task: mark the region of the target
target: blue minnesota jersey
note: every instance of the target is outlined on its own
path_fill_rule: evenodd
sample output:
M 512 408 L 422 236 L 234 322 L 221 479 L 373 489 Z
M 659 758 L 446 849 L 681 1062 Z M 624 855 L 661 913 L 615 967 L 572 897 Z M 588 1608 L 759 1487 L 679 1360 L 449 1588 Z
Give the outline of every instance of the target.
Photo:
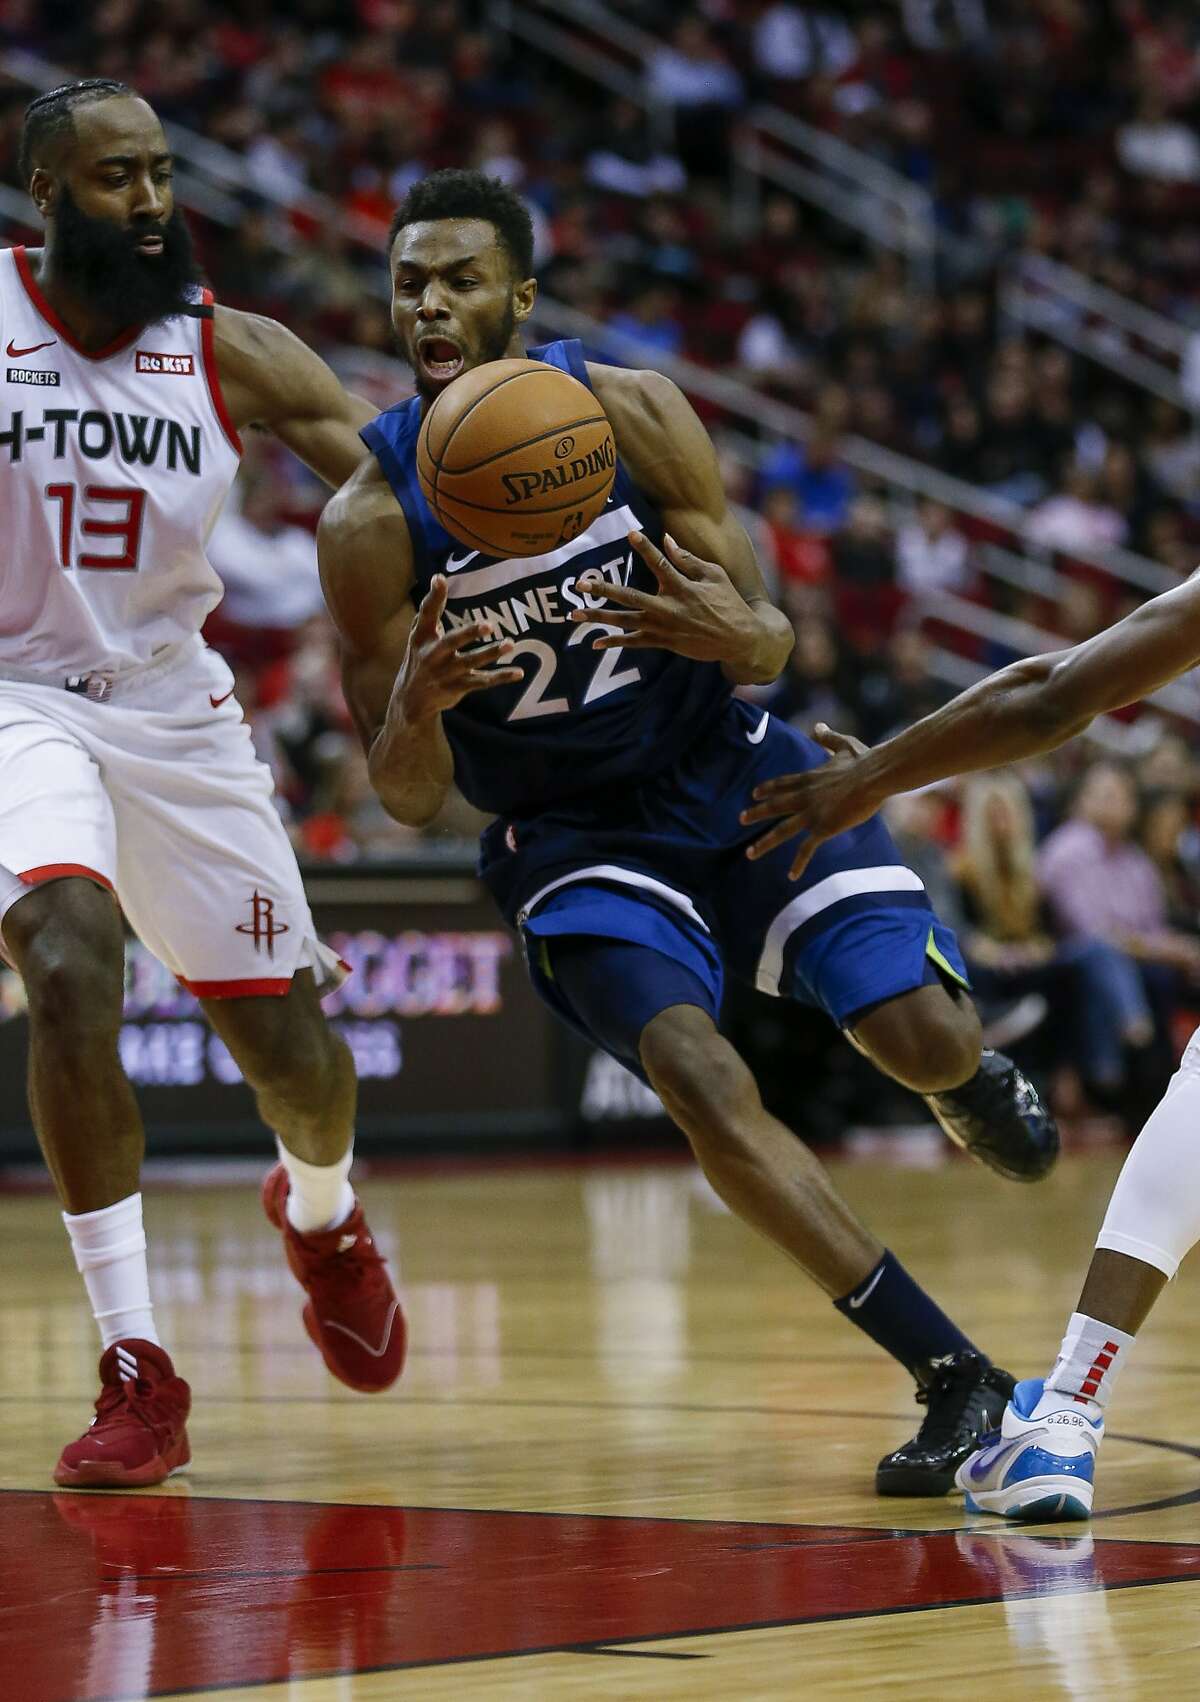
M 662 521 L 652 502 L 634 484 L 618 459 L 612 499 L 588 531 L 540 557 L 498 559 L 462 546 L 436 521 L 419 488 L 414 457 L 422 416 L 419 398 L 389 408 L 361 431 L 405 513 L 412 541 L 415 573 L 414 601 L 420 600 L 439 571 L 450 579 L 446 618 L 451 625 L 485 617 L 515 645 L 511 663 L 523 669 L 523 683 L 476 692 L 442 717 L 462 793 L 480 809 L 503 815 L 535 815 L 562 802 L 650 778 L 667 768 L 714 725 L 729 701 L 731 689 L 718 665 L 695 662 L 664 650 L 594 651 L 591 641 L 604 629 L 568 621 L 571 609 L 603 600 L 579 588 L 579 580 L 588 572 L 653 593 L 655 578 L 627 542 L 627 533 L 638 529 L 661 545 Z M 581 345 L 576 341 L 558 341 L 528 353 L 589 384 Z

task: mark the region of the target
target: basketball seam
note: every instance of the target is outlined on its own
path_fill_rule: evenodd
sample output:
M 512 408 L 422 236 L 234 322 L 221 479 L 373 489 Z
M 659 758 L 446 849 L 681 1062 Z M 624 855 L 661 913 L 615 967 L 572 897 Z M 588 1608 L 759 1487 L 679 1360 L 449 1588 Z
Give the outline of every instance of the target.
M 453 469 L 441 468 L 450 478 L 474 472 L 504 457 L 553 438 L 561 437 L 588 425 L 603 423 L 609 427 L 609 436 L 612 436 L 611 423 L 606 415 L 602 412 L 597 414 L 562 424 L 504 448 L 464 467 L 457 467 Z M 447 443 L 447 447 L 461 425 L 461 419 Z
M 441 460 L 457 432 L 473 411 L 487 398 L 506 385 L 531 375 L 527 370 L 521 372 L 510 374 L 497 381 L 473 400 L 460 416 L 451 429 L 442 448 L 442 457 L 435 457 L 430 448 L 429 455 L 437 471 L 441 471 Z M 430 411 L 431 414 L 448 390 L 449 386 L 436 399 Z M 427 447 L 428 449 L 428 435 L 426 434 Z
M 456 521 L 460 525 L 462 532 L 466 534 L 466 539 L 460 541 L 472 541 L 481 546 L 482 551 L 490 561 L 503 561 L 509 558 L 502 555 L 498 556 L 494 553 L 495 541 L 483 539 L 463 523 Z M 436 510 L 433 518 L 437 519 Z M 425 500 L 430 501 L 428 494 Z

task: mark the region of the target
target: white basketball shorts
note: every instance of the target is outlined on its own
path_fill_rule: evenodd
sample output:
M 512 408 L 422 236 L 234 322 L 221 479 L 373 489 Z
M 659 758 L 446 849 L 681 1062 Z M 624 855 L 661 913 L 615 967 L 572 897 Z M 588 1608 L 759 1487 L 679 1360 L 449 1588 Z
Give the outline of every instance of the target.
M 0 679 L 0 921 L 35 885 L 81 875 L 114 892 L 134 932 L 198 998 L 285 995 L 298 968 L 312 968 L 319 987 L 327 991 L 344 977 L 337 955 L 318 941 L 293 850 L 272 801 L 273 783 L 268 769 L 256 757 L 226 663 L 197 638 L 168 659 L 116 684 L 111 701 L 97 703 L 53 685 Z

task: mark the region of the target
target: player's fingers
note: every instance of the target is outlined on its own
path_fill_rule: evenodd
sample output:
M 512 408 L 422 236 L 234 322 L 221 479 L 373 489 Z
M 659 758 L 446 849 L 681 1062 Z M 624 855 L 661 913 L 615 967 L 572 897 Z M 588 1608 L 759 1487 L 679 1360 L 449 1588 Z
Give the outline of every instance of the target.
M 743 825 L 754 825 L 760 822 L 772 822 L 778 819 L 787 806 L 782 801 L 766 801 L 753 804 L 741 812 L 739 819 Z
M 804 825 L 799 817 L 789 816 L 780 821 L 765 834 L 750 845 L 746 855 L 752 860 L 758 860 L 804 831 Z
M 596 612 L 602 618 L 586 623 L 602 628 L 613 628 L 623 631 L 637 630 L 648 617 L 641 611 L 606 610 Z
M 514 642 L 508 638 L 474 648 L 467 654 L 459 652 L 454 657 L 458 665 L 476 669 L 507 659 L 514 649 Z
M 628 534 L 628 541 L 632 547 L 650 569 L 661 586 L 665 586 L 677 582 L 680 575 L 665 554 L 641 531 L 633 531 Z
M 438 651 L 449 653 L 458 653 L 468 646 L 489 642 L 496 637 L 495 628 L 491 622 L 485 619 L 478 619 L 453 628 L 438 639 L 434 647 Z
M 805 839 L 797 851 L 789 870 L 789 880 L 796 881 L 803 876 L 816 850 L 824 843 L 824 839 L 809 834 Z
M 642 629 L 632 629 L 618 634 L 607 634 L 599 637 L 593 641 L 591 648 L 595 651 L 610 649 L 662 648 L 662 640 L 650 637 Z
M 866 754 L 868 747 L 856 738 L 850 735 L 837 732 L 824 723 L 819 721 L 814 728 L 814 738 L 827 750 L 834 754 L 842 754 L 854 756 Z
M 780 808 L 790 807 L 799 788 L 803 788 L 807 777 L 803 774 L 792 773 L 776 776 L 758 784 L 753 790 L 752 797 L 756 800 L 777 804 L 776 814 L 780 812 Z
M 649 609 L 658 600 L 654 594 L 627 587 L 616 587 L 605 581 L 598 582 L 594 587 L 581 580 L 579 589 L 592 590 L 594 595 L 603 594 L 606 600 L 605 606 L 597 608 L 585 607 L 571 610 L 569 618 L 573 623 L 603 623 L 613 612 L 608 604 L 616 604 L 623 608 L 638 611 Z
M 447 603 L 449 581 L 445 575 L 438 574 L 432 578 L 429 589 L 420 603 L 413 627 L 421 642 L 429 642 L 436 634 Z
M 683 577 L 693 580 L 702 579 L 710 565 L 690 551 L 680 546 L 670 534 L 664 534 L 663 545 L 664 553 L 671 564 Z
M 525 677 L 521 668 L 515 666 L 506 668 L 492 668 L 485 670 L 475 670 L 469 673 L 463 681 L 459 682 L 464 692 L 472 692 L 504 685 L 521 683 Z

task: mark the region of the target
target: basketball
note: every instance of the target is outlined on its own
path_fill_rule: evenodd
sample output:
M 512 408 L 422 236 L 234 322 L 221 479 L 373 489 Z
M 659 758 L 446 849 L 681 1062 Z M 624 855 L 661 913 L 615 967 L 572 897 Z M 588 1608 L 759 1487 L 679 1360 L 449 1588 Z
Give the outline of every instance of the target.
M 571 375 L 539 361 L 509 358 L 485 364 L 455 379 L 436 399 L 421 425 L 415 462 L 422 491 L 437 520 L 463 545 L 498 558 L 537 556 L 586 532 L 606 504 L 614 483 L 616 455 L 611 425 L 594 393 Z

